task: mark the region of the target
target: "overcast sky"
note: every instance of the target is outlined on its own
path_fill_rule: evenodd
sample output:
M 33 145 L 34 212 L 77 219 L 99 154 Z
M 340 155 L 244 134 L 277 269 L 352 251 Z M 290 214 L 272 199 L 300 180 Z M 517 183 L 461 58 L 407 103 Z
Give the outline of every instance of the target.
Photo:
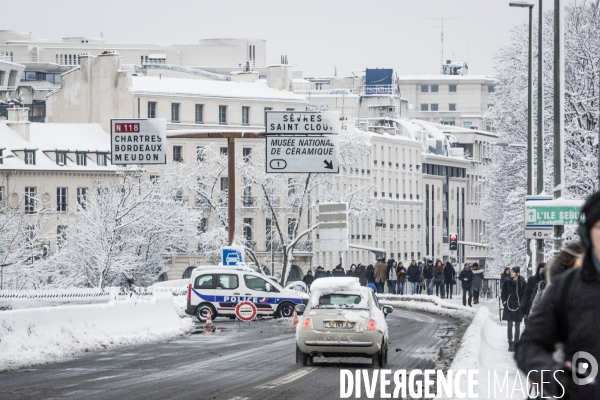
M 527 22 L 528 9 L 508 7 L 508 0 L 226 0 L 199 0 L 143 1 L 109 0 L 96 1 L 80 0 L 28 0 L 26 3 L 10 8 L 10 18 L 4 18 L 0 29 L 32 31 L 32 37 L 58 41 L 63 37 L 76 36 L 99 36 L 102 31 L 108 43 L 195 43 L 202 38 L 258 38 L 267 40 L 267 63 L 278 63 L 281 54 L 287 54 L 289 62 L 303 70 L 306 76 L 333 75 L 335 65 L 340 76 L 369 68 L 393 68 L 400 74 L 434 74 L 439 72 L 441 21 L 426 18 L 444 18 L 444 59 L 469 62 L 470 74 L 494 74 L 493 52 L 509 41 L 510 31 L 514 26 Z M 544 8 L 551 9 L 553 2 L 546 0 Z

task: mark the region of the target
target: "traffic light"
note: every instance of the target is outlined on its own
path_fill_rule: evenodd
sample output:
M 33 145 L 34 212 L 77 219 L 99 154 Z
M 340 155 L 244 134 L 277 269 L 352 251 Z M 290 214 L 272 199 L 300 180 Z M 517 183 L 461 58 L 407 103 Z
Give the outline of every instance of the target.
M 457 250 L 458 248 L 458 244 L 457 239 L 458 239 L 456 234 L 451 234 L 450 236 L 449 249 L 450 251 Z

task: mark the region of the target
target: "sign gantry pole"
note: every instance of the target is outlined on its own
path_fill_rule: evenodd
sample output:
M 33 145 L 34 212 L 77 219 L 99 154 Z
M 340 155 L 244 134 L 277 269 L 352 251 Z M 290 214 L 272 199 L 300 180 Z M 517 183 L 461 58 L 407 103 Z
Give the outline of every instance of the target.
M 228 245 L 232 247 L 235 230 L 235 136 L 227 137 L 228 143 Z

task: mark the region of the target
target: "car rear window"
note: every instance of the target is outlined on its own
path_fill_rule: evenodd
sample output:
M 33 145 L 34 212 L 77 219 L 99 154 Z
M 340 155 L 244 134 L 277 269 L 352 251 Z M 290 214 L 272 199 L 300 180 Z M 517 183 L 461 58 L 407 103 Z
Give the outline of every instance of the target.
M 360 294 L 323 294 L 319 299 L 319 304 L 316 306 L 319 308 L 366 308 L 365 303 L 362 298 Z

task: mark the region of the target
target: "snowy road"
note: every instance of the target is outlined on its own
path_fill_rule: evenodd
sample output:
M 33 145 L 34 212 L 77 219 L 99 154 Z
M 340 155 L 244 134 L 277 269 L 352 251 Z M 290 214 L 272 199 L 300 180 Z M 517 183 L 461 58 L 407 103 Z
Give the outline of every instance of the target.
M 339 399 L 341 368 L 368 368 L 370 361 L 366 359 L 316 359 L 313 367 L 297 368 L 295 364 L 295 342 L 293 330 L 288 320 L 270 320 L 239 326 L 230 321 L 217 319 L 214 325 L 228 329 L 209 336 L 202 334 L 193 334 L 170 341 L 105 350 L 79 356 L 64 362 L 8 372 L 0 374 L 1 399 L 77 398 L 110 399 L 231 399 Z M 391 336 L 387 369 L 423 369 L 432 367 L 440 347 L 455 328 L 453 320 L 437 315 L 397 309 L 387 318 Z

